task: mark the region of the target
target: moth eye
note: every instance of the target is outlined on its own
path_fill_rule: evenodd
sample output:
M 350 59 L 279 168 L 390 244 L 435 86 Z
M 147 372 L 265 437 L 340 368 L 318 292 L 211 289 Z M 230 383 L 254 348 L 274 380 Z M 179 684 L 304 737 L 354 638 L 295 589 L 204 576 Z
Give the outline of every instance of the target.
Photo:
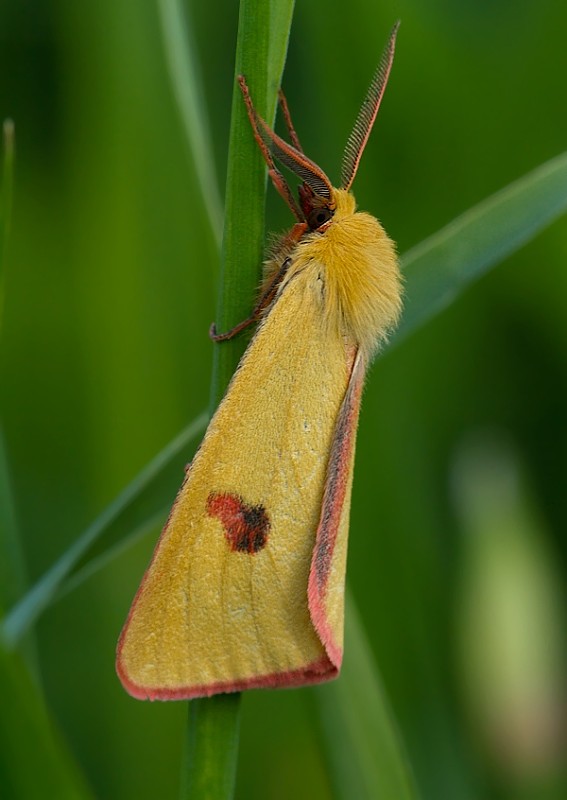
M 327 208 L 323 207 L 314 209 L 310 213 L 308 219 L 308 225 L 311 230 L 315 230 L 320 227 L 331 219 L 332 215 L 332 211 Z

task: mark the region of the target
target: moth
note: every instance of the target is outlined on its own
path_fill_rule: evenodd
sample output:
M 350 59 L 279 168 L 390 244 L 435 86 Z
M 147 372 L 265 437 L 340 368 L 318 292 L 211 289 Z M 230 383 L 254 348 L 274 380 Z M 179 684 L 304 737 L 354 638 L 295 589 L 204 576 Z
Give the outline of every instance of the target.
M 297 220 L 266 263 L 264 284 L 252 316 L 227 333 L 210 332 L 216 342 L 228 339 L 255 322 L 258 327 L 192 462 L 134 600 L 118 644 L 117 672 L 127 692 L 139 699 L 186 699 L 259 687 L 289 687 L 326 681 L 339 675 L 343 651 L 344 592 L 350 501 L 358 417 L 365 374 L 373 356 L 396 324 L 401 310 L 401 282 L 395 247 L 376 218 L 358 210 L 351 188 L 382 99 L 394 57 L 397 24 L 392 32 L 345 148 L 339 188 L 334 188 L 323 170 L 305 155 L 294 128 L 284 96 L 280 92 L 280 103 L 291 143 L 278 136 L 256 112 L 244 76 L 239 81 L 254 136 L 266 161 L 272 182 Z M 283 165 L 301 179 L 298 202 L 275 162 Z

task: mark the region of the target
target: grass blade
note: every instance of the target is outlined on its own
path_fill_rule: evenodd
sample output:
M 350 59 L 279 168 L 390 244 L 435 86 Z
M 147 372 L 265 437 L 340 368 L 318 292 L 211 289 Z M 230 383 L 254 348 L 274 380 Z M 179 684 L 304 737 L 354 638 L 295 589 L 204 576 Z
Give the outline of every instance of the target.
M 466 286 L 525 244 L 567 210 L 567 152 L 540 166 L 469 210 L 404 255 L 401 263 L 406 278 L 405 307 L 401 324 L 391 340 L 391 344 L 398 344 L 407 336 L 453 302 Z
M 84 561 L 59 585 L 52 602 L 56 602 L 63 597 L 73 591 L 127 550 L 139 540 L 153 531 L 163 528 L 171 507 L 171 501 L 168 504 L 144 519 L 139 525 L 128 530 L 125 535 L 104 549 L 98 554 L 91 557 Z
M 264 247 L 264 216 L 266 177 L 266 168 L 250 130 L 250 125 L 236 80 L 239 74 L 245 74 L 255 104 L 260 114 L 267 120 L 274 119 L 277 88 L 268 102 L 268 62 L 270 47 L 271 13 L 269 4 L 263 0 L 241 0 L 235 68 L 235 80 L 232 103 L 227 173 L 226 200 L 219 299 L 216 322 L 218 330 L 226 331 L 248 316 L 259 279 Z M 244 345 L 240 337 L 215 348 L 211 394 L 211 410 L 216 408 L 241 357 Z
M 0 607 L 10 607 L 22 593 L 25 585 L 25 572 L 23 555 L 21 549 L 9 469 L 9 463 L 6 449 L 3 429 L 0 424 Z
M 7 243 L 11 222 L 13 195 L 13 179 L 15 138 L 14 123 L 8 119 L 3 122 L 3 170 L 0 200 L 0 335 L 2 328 L 5 286 L 6 256 Z
M 227 176 L 225 224 L 223 238 L 221 281 L 217 319 L 219 331 L 227 330 L 249 315 L 251 298 L 259 280 L 264 244 L 264 211 L 266 180 L 266 169 L 251 132 L 244 105 L 235 79 L 232 107 Z M 202 798 L 232 798 L 234 790 L 239 728 L 239 694 L 229 697 L 219 695 L 194 701 L 190 705 L 187 756 L 184 766 L 183 796 L 195 800 Z M 293 9 L 293 0 L 241 0 L 236 54 L 235 77 L 242 73 L 246 76 L 257 110 L 269 122 L 274 120 L 278 90 L 286 54 Z M 226 342 L 215 348 L 211 392 L 211 409 L 216 408 L 224 393 L 243 351 L 243 343 L 239 340 Z
M 181 781 L 181 796 L 193 800 L 208 798 L 231 798 L 233 795 L 238 752 L 239 734 L 239 694 L 227 694 L 190 702 L 186 742 Z
M 17 518 L 10 469 L 10 465 L 2 421 L 0 419 L 0 609 L 8 608 L 20 597 L 26 586 L 26 577 L 25 564 Z M 13 194 L 14 152 L 14 126 L 12 120 L 5 120 L 3 127 L 3 158 L 2 183 L 0 189 L 0 340 L 2 326 L 5 289 L 6 253 L 11 222 Z M 33 647 L 30 641 L 28 653 L 30 664 L 35 662 Z
M 415 800 L 417 795 L 412 774 L 381 683 L 376 665 L 352 596 L 347 596 L 347 603 L 344 665 L 339 680 L 316 689 L 327 747 L 329 768 L 334 777 L 333 783 L 340 798 L 356 798 L 372 800 Z
M 210 144 L 211 138 L 207 123 L 198 65 L 194 56 L 195 49 L 187 6 L 180 0 L 158 0 L 158 9 L 167 64 L 173 91 L 182 121 L 204 204 L 209 219 L 211 231 L 219 250 L 223 219 L 223 211 Z
M 24 561 L 17 527 L 15 507 L 12 490 L 8 458 L 3 428 L 0 421 L 0 606 L 4 608 L 9 607 L 23 591 L 25 580 Z M 6 256 L 7 244 L 11 222 L 13 194 L 14 148 L 14 126 L 12 120 L 6 120 L 3 125 L 3 158 L 2 181 L 0 189 L 0 339 L 1 341 L 5 290 Z

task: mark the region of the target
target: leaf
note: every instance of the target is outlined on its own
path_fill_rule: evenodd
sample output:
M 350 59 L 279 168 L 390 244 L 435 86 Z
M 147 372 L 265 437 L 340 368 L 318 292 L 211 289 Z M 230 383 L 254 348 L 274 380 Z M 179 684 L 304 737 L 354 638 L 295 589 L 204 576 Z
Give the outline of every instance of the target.
M 9 463 L 5 441 L 3 427 L 0 420 L 0 605 L 5 608 L 10 606 L 23 591 L 24 581 L 24 561 L 17 527 L 15 507 L 12 491 Z M 5 284 L 5 263 L 7 241 L 10 227 L 13 187 L 14 129 L 12 121 L 5 121 L 3 128 L 3 171 L 0 198 L 0 338 L 1 340 Z
M 4 302 L 6 259 L 7 242 L 11 224 L 12 203 L 13 195 L 13 180 L 15 140 L 14 123 L 10 120 L 5 120 L 3 124 L 3 171 L 0 198 L 0 335 L 2 327 Z
M 25 571 L 23 554 L 20 544 L 20 538 L 12 490 L 8 459 L 3 429 L 0 424 L 0 607 L 4 608 L 15 602 L 17 597 L 21 595 L 25 585 Z
M 9 464 L 3 428 L 0 424 L 0 608 L 4 609 L 14 603 L 20 597 L 27 587 L 26 571 L 20 533 L 20 529 L 18 525 L 10 475 Z M 23 646 L 28 667 L 37 673 L 37 661 L 34 640 L 29 629 Z
M 2 421 L 0 419 L 0 609 L 10 607 L 24 591 L 26 585 L 25 564 L 13 493 L 9 459 Z M 3 171 L 0 198 L 0 340 L 4 297 L 6 251 L 11 221 L 14 157 L 14 124 L 8 119 L 3 126 Z M 28 643 L 31 658 L 31 643 Z
M 391 339 L 391 345 L 399 343 L 435 315 L 451 304 L 462 292 L 466 286 L 524 245 L 567 210 L 567 153 L 563 153 L 524 176 L 466 212 L 404 255 L 402 259 L 402 267 L 406 279 L 405 306 L 401 324 Z

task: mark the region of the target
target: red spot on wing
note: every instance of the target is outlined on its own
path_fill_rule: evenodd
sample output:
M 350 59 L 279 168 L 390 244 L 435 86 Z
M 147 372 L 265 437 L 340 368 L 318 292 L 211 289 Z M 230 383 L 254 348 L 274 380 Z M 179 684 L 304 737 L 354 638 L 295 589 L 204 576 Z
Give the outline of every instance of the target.
M 268 514 L 262 505 L 250 505 L 245 503 L 241 497 L 233 494 L 212 492 L 207 498 L 207 512 L 210 516 L 217 517 L 221 522 L 224 528 L 225 536 L 233 552 L 242 552 L 254 554 L 264 548 L 267 542 L 270 525 Z

